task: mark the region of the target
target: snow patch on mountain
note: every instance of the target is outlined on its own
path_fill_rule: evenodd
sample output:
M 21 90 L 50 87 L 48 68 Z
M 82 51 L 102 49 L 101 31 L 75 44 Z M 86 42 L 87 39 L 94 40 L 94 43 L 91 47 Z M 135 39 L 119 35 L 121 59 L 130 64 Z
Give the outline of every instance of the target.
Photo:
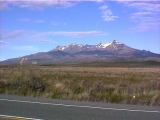
M 63 46 L 57 46 L 55 50 L 63 51 L 67 49 L 68 48 L 74 47 L 81 48 L 85 45 L 79 44 L 69 44 L 71 45 Z
M 89 45 L 75 44 L 70 44 L 66 46 L 57 46 L 55 50 L 64 51 L 70 49 L 74 49 L 72 48 L 81 50 L 88 49 L 105 49 L 110 46 L 114 47 L 115 49 L 117 45 L 123 45 L 123 44 L 115 40 L 111 41 L 113 42 L 105 43 L 100 43 L 96 45 Z
M 58 46 L 57 45 L 56 50 L 62 51 L 66 49 L 65 48 L 68 46 Z
M 96 46 L 96 47 L 101 48 L 105 48 L 109 46 L 110 45 L 112 44 L 110 43 L 101 43 L 97 45 Z
M 124 44 L 115 40 L 112 40 L 114 41 L 110 44 L 118 44 L 116 45 L 120 44 Z

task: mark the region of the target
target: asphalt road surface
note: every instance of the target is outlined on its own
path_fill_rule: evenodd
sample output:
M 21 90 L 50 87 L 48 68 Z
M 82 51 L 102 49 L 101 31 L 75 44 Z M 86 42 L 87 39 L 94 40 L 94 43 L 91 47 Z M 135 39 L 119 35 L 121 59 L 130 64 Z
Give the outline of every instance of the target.
M 160 106 L 155 107 L 139 106 L 129 105 L 109 104 L 104 103 L 86 102 L 79 102 L 64 100 L 53 100 L 42 98 L 23 97 L 7 95 L 0 95 L 0 117 L 4 117 L 7 118 L 12 117 L 29 119 L 50 120 L 160 120 Z

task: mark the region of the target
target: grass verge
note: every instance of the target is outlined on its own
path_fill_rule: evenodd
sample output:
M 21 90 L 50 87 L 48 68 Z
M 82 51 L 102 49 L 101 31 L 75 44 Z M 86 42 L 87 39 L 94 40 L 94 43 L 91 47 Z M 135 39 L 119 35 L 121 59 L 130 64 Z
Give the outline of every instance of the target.
M 27 96 L 40 96 L 50 98 L 67 99 L 81 101 L 99 101 L 111 103 L 136 104 L 147 105 L 160 105 L 160 68 L 119 68 L 121 67 L 116 68 L 108 67 L 109 68 L 101 67 L 59 67 L 37 66 L 20 66 L 16 67 L 0 67 L 0 94 L 13 94 Z

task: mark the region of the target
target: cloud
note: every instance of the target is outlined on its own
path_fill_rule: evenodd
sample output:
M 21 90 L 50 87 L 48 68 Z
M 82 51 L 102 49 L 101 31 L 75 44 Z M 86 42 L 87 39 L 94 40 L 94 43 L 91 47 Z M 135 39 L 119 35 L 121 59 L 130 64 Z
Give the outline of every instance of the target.
M 59 37 L 62 38 L 67 38 L 65 37 L 72 38 L 83 38 L 88 37 L 88 36 L 93 38 L 97 36 L 103 36 L 108 34 L 102 31 L 43 31 L 45 32 L 39 31 L 28 31 L 26 30 L 22 32 L 23 31 L 17 30 L 13 30 L 15 31 L 4 32 L 3 37 L 4 38 L 0 40 L 0 50 L 1 48 L 5 49 L 5 46 L 11 45 L 11 49 L 19 51 L 28 51 L 37 52 L 39 49 L 34 45 L 53 45 L 60 40 Z M 17 45 L 18 42 L 18 47 Z M 13 44 L 10 44 L 11 43 Z
M 127 6 L 136 8 L 140 10 L 148 11 L 153 12 L 160 12 L 160 1 L 151 1 L 147 0 L 149 1 L 135 1 L 125 2 L 125 6 L 126 4 Z
M 70 7 L 77 4 L 84 2 L 90 2 L 99 3 L 103 3 L 106 1 L 104 0 L 0 0 L 0 8 L 1 8 L 0 10 L 6 9 L 12 7 L 10 6 L 15 6 L 21 8 L 33 9 L 37 9 L 39 10 L 44 9 L 50 7 Z M 104 20 L 107 21 L 113 21 L 117 18 L 119 17 L 113 15 L 112 11 L 108 8 L 107 8 L 104 6 L 103 6 L 100 8 L 103 15 Z M 28 22 L 32 21 L 28 19 L 25 19 L 21 21 L 27 22 L 28 20 Z M 42 23 L 45 21 L 33 21 L 36 23 Z
M 102 2 L 105 0 L 1 0 L 0 3 L 1 9 L 5 9 L 9 7 L 10 6 L 16 6 L 22 8 L 38 9 L 40 9 L 48 7 L 69 7 L 78 3 L 83 2 Z
M 24 45 L 22 46 L 12 46 L 12 49 L 16 50 L 20 51 L 18 50 L 23 51 L 29 51 L 36 52 L 40 50 L 36 47 L 31 45 Z
M 0 10 L 3 10 L 8 8 L 8 3 L 7 5 L 4 1 L 0 1 Z
M 148 21 L 144 22 L 141 22 L 139 23 L 134 27 L 130 29 L 130 30 L 138 32 L 146 32 L 154 30 L 160 30 L 159 27 L 156 26 L 160 26 L 160 22 L 158 23 L 159 22 L 155 23 L 154 22 L 156 21 L 151 22 L 151 21 L 146 22 Z
M 73 38 L 86 37 L 101 36 L 107 35 L 108 34 L 102 31 L 47 31 L 45 32 L 38 32 L 33 35 L 33 37 L 41 37 L 45 38 L 57 36 L 62 37 L 69 37 Z
M 136 11 L 130 14 L 130 18 L 135 24 L 136 22 L 136 26 L 133 28 L 132 29 L 137 31 L 140 32 L 144 32 L 154 30 L 159 30 L 160 26 L 160 1 L 158 0 L 147 0 L 143 1 L 141 0 L 137 1 L 131 0 L 130 1 L 124 0 L 115 0 L 119 3 L 131 8 L 135 9 Z
M 112 11 L 109 9 L 107 5 L 104 5 L 99 8 L 101 10 L 103 19 L 105 19 L 103 20 L 107 22 L 114 21 L 119 17 L 114 15 L 113 15 Z
M 67 0 L 6 0 L 8 1 L 4 0 L 1 0 L 0 2 L 4 7 L 2 8 L 6 8 L 12 6 L 16 6 L 22 8 L 39 9 L 52 6 L 63 7 L 65 7 L 70 6 L 74 3 Z
M 0 44 L 6 44 L 9 43 L 2 40 L 0 40 Z
M 2 31 L 1 29 L 0 34 L 0 40 L 3 40 L 14 39 L 24 35 L 25 33 L 25 31 L 24 30 L 20 30 L 6 31 Z
M 24 38 L 24 37 L 28 39 L 32 39 L 32 40 L 34 39 L 39 41 L 40 42 L 51 42 L 51 41 L 47 39 L 51 37 L 57 37 L 55 36 L 62 37 L 66 37 L 77 38 L 82 37 L 86 37 L 90 36 L 88 37 L 102 36 L 107 35 L 107 33 L 102 31 L 46 31 L 42 32 L 38 31 L 34 31 L 20 30 L 12 30 L 14 31 L 10 31 L 4 32 L 3 30 L 3 34 L 1 31 L 1 35 L 0 40 L 3 41 L 8 40 L 19 39 Z
M 0 46 L 3 45 L 7 45 L 8 43 L 8 42 L 1 40 L 0 41 Z
M 31 23 L 40 23 L 38 24 L 42 23 L 45 23 L 45 21 L 41 19 L 36 19 L 36 20 L 28 18 L 24 18 L 16 20 L 20 22 Z
M 0 40 L 0 49 L 1 49 L 7 46 L 8 44 L 9 43 L 3 40 Z

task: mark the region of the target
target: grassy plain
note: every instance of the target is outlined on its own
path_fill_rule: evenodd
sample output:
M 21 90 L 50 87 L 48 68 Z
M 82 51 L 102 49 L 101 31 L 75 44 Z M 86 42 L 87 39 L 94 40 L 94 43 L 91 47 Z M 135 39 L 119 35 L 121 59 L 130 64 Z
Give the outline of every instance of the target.
M 160 67 L 140 68 L 132 68 L 110 67 L 71 67 L 67 66 L 63 67 L 51 66 L 18 66 L 6 67 L 2 66 L 0 69 L 0 94 L 13 94 L 25 96 L 38 96 L 50 98 L 63 99 L 67 99 L 81 101 L 98 101 L 112 103 L 134 104 L 149 105 L 160 105 Z
M 25 119 L 18 118 L 12 117 L 7 118 L 5 117 L 0 117 L 0 120 L 27 120 Z

